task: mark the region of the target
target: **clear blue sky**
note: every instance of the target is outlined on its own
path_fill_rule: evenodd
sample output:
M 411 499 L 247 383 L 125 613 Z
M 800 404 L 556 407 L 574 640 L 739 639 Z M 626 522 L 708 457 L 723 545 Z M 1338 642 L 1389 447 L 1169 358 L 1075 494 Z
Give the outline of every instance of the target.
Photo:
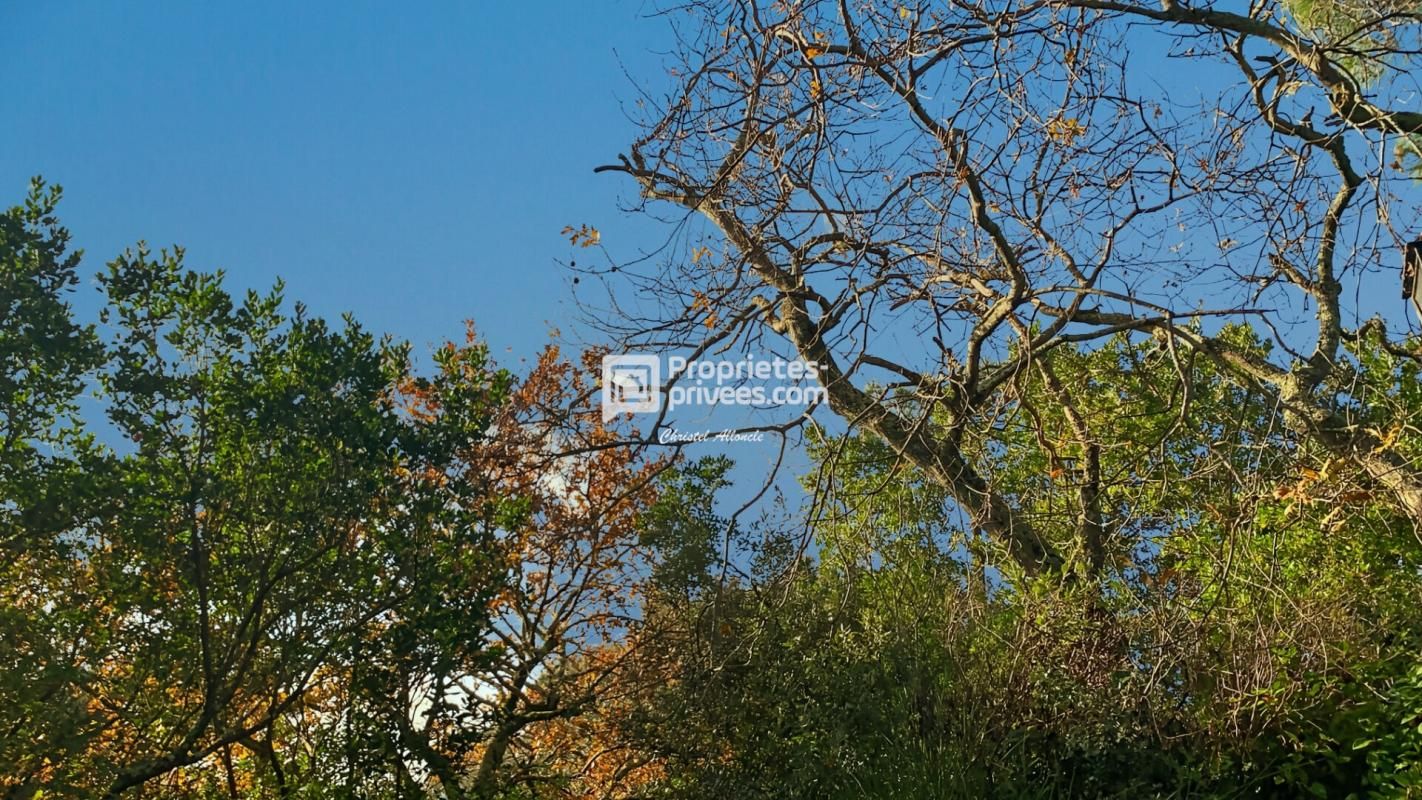
M 183 244 L 195 269 L 226 269 L 235 288 L 264 288 L 279 276 L 288 282 L 288 296 L 329 317 L 350 310 L 371 329 L 395 334 L 421 347 L 461 335 L 463 319 L 472 318 L 495 349 L 528 356 L 546 341 L 550 327 L 569 328 L 574 315 L 572 277 L 556 263 L 578 254 L 559 232 L 567 224 L 593 223 L 622 260 L 662 243 L 670 231 L 649 218 L 624 218 L 617 204 L 633 187 L 619 177 L 592 174 L 591 167 L 613 160 L 638 133 L 621 109 L 637 92 L 627 74 L 666 84 L 657 51 L 670 43 L 667 21 L 653 17 L 651 0 L 546 0 L 542 2 L 348 3 L 0 2 L 0 204 L 20 200 L 29 176 L 39 174 L 67 188 L 63 217 L 88 255 L 86 275 L 140 238 L 155 246 Z M 1177 70 L 1148 70 L 1148 79 L 1167 81 L 1170 91 L 1198 92 Z M 1358 299 L 1365 315 L 1379 309 L 1371 290 Z M 1402 309 L 1389 302 L 1380 307 L 1399 323 Z M 1162 40 L 1142 41 L 1141 54 L 1157 51 Z
M 463 319 L 472 317 L 497 351 L 532 352 L 572 316 L 570 277 L 554 261 L 575 255 L 559 232 L 564 225 L 590 222 L 608 237 L 657 236 L 647 220 L 622 220 L 616 201 L 630 187 L 590 168 L 612 160 L 637 133 L 619 108 L 635 96 L 622 64 L 634 74 L 660 69 L 654 51 L 668 30 L 643 2 L 549 0 L 539 3 L 439 3 L 405 7 L 392 3 L 28 3 L 0 0 L 0 154 L 0 204 L 22 199 L 28 177 L 37 173 L 66 187 L 62 216 L 86 254 L 86 276 L 136 240 L 187 246 L 190 267 L 227 270 L 234 287 L 266 287 L 279 276 L 287 280 L 288 296 L 329 317 L 350 310 L 367 326 L 424 345 L 461 335 Z

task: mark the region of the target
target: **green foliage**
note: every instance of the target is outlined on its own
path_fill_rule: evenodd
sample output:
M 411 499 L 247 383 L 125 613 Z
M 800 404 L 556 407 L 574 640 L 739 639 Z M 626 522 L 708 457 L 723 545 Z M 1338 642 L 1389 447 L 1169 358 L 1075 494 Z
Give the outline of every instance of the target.
M 1198 773 L 1208 762 L 1174 758 L 1153 742 L 1147 720 L 1136 705 L 1118 706 L 1122 697 L 1142 688 L 1138 681 L 1099 685 L 1083 681 L 1102 645 L 1099 629 L 1073 623 L 1081 608 L 1060 597 L 1031 604 L 1031 615 L 1015 602 L 986 604 L 950 587 L 962 580 L 960 571 L 948 559 L 882 569 L 851 584 L 819 571 L 808 571 L 788 585 L 724 592 L 718 601 L 686 612 L 685 648 L 675 651 L 681 668 L 632 724 L 647 751 L 663 759 L 669 776 L 658 788 L 668 797 L 1108 797 L 1194 796 L 1184 792 L 1224 781 Z
M 1394 146 L 1396 168 L 1411 175 L 1417 179 L 1422 180 L 1422 135 L 1412 134 L 1399 137 Z
M 592 508 L 556 522 L 557 498 L 503 488 L 543 484 L 533 472 L 483 473 L 479 447 L 501 419 L 490 462 L 518 464 L 517 425 L 499 413 L 514 387 L 479 342 L 438 351 L 432 377 L 413 374 L 407 347 L 286 307 L 280 288 L 234 298 L 219 275 L 187 270 L 181 252 L 129 251 L 107 267 L 100 327 L 77 322 L 68 300 L 79 266 L 53 213 L 57 194 L 36 182 L 27 203 L 2 217 L 0 531 L 7 554 L 0 577 L 0 787 L 8 796 L 403 797 L 445 795 L 566 796 L 593 779 L 586 754 L 631 753 L 601 779 L 609 796 L 687 798 L 1410 797 L 1422 792 L 1422 538 L 1366 471 L 1290 430 L 1274 397 L 1153 340 L 1120 335 L 1087 348 L 1058 347 L 1014 376 L 1006 401 L 962 425 L 962 451 L 1069 561 L 1062 573 L 1027 578 L 968 523 L 946 493 L 876 438 L 854 435 L 813 438 L 808 548 L 799 525 L 731 520 L 717 507 L 733 473 L 724 457 L 674 465 L 613 525 Z M 1386 346 L 1365 326 L 1327 386 L 1345 429 L 1367 433 L 1372 454 L 1422 459 L 1422 370 L 1414 345 Z M 635 532 L 636 558 L 583 587 L 593 605 L 558 617 L 568 626 L 608 611 L 623 639 L 578 643 L 575 657 L 551 658 L 569 639 L 538 629 L 541 597 L 517 561 L 566 553 L 576 571 L 612 529 Z M 532 730 L 500 740 L 545 779 L 474 779 L 492 733 Z M 456 686 L 476 675 L 520 686 L 521 699 L 498 715 Z M 1099 556 L 1087 536 L 1087 457 L 1098 459 Z M 1265 356 L 1269 346 L 1245 328 L 1227 328 L 1216 339 L 1240 353 Z M 499 536 L 516 529 L 543 548 L 499 550 Z M 104 409 L 105 426 L 78 413 L 89 401 Z M 535 401 L 562 395 L 552 371 Z
M 97 362 L 98 348 L 93 328 L 75 323 L 67 296 L 78 282 L 77 268 L 81 254 L 68 252 L 69 232 L 60 225 L 54 213 L 61 191 L 35 178 L 25 204 L 8 209 L 0 218 L 0 325 L 0 408 L 3 412 L 4 453 L 8 461 L 19 449 L 32 447 L 33 438 L 50 433 L 53 425 L 74 409 L 73 401 L 80 389 L 83 373 Z
M 74 416 L 85 375 L 100 361 L 101 351 L 93 327 L 75 322 L 68 297 L 78 282 L 77 267 L 81 254 L 68 252 L 69 232 L 60 225 L 54 213 L 61 191 L 35 178 L 25 203 L 0 214 L 0 496 L 17 501 L 0 506 L 0 543 L 10 546 L 24 538 L 23 531 L 40 527 L 50 530 L 66 526 L 72 514 L 64 498 L 79 487 L 65 487 L 72 478 L 61 455 L 87 451 L 89 443 L 76 426 Z
M 250 772 L 259 786 L 278 775 L 309 782 L 321 773 L 322 750 L 292 760 L 290 737 L 312 724 L 314 710 L 375 688 L 348 681 L 353 669 L 375 657 L 439 659 L 487 622 L 488 600 L 501 586 L 503 564 L 489 557 L 490 520 L 499 504 L 461 483 L 439 479 L 453 451 L 482 436 L 509 383 L 471 348 L 459 380 L 438 379 L 426 386 L 459 401 L 457 413 L 413 416 L 396 405 L 396 393 L 411 381 L 406 348 L 377 340 L 351 320 L 335 328 L 297 308 L 286 314 L 280 288 L 236 299 L 223 288 L 222 276 L 189 271 L 179 250 L 155 255 L 142 246 L 113 261 L 99 280 L 108 298 L 101 315 L 109 340 L 101 346 L 94 327 L 74 323 L 64 295 L 75 282 L 76 256 L 64 256 L 65 233 L 52 218 L 57 195 L 37 182 L 27 205 L 3 217 L 3 324 L 0 354 L 5 360 L 3 499 L 7 557 L 0 609 L 5 635 L 0 650 L 0 785 L 16 796 L 104 796 L 162 779 L 177 791 L 201 792 L 219 756 L 230 761 L 233 746 L 266 753 L 270 768 Z M 95 387 L 110 424 L 102 447 L 76 423 L 63 427 L 86 383 Z
M 631 726 L 667 771 L 659 790 L 676 797 L 1401 797 L 1417 790 L 1417 642 L 1422 640 L 1422 547 L 1406 518 L 1380 498 L 1366 477 L 1287 435 L 1268 396 L 1241 387 L 1202 360 L 1185 360 L 1153 343 L 1120 337 L 1092 350 L 1057 349 L 1049 365 L 1100 440 L 1109 554 L 1105 572 L 1093 581 L 1003 574 L 988 543 L 960 529 L 951 502 L 867 435 L 818 440 L 810 448 L 820 467 L 806 483 L 823 494 L 816 519 L 817 560 L 764 583 L 723 588 L 686 607 L 664 608 L 677 670 Z M 992 439 L 969 443 L 1042 531 L 1069 547 L 1077 531 L 1080 448 L 1061 403 L 1042 377 L 1023 374 L 1010 407 L 969 430 L 992 430 Z M 1411 428 L 1422 409 L 1415 361 L 1364 342 L 1358 342 L 1349 414 L 1354 424 L 1378 428 L 1386 444 L 1414 457 L 1416 438 L 1389 432 Z M 1235 348 L 1262 353 L 1264 346 L 1243 328 L 1222 334 Z
M 1361 84 L 1377 80 L 1388 66 L 1400 66 L 1399 61 L 1414 54 L 1402 41 L 1403 32 L 1416 26 L 1422 7 L 1416 0 L 1285 0 L 1284 7 L 1299 28 L 1322 45 L 1334 47 L 1340 51 L 1339 61 Z
M 1273 783 L 1300 796 L 1366 798 L 1415 797 L 1422 789 L 1422 664 L 1417 663 L 1415 642 L 1411 644 L 1412 658 L 1397 654 L 1383 660 L 1366 663 L 1353 673 L 1317 674 L 1310 676 L 1306 692 L 1323 702 L 1288 711 L 1280 738 L 1266 751 L 1276 762 Z
M 717 583 L 713 569 L 718 560 L 722 538 L 732 533 L 729 522 L 717 515 L 714 505 L 717 492 L 729 485 L 726 475 L 732 465 L 726 457 L 711 457 L 663 473 L 658 480 L 659 495 L 657 501 L 640 517 L 642 542 L 659 553 L 653 575 L 653 585 L 660 591 L 671 595 L 693 597 Z
M 69 651 L 72 643 L 97 635 L 83 609 L 47 603 L 54 572 L 73 557 L 76 543 L 69 534 L 84 519 L 86 501 L 95 495 L 88 468 L 102 472 L 103 464 L 73 418 L 86 374 L 100 362 L 101 352 L 93 327 L 75 323 L 68 296 L 77 282 L 78 253 L 67 253 L 69 234 L 53 215 L 61 192 L 35 179 L 25 203 L 0 215 L 0 438 L 0 583 L 0 730 L 9 731 L 0 737 L 0 774 L 8 774 L 28 756 L 24 739 L 40 736 L 63 749 L 83 727 L 84 710 L 77 696 L 58 693 L 57 687 L 79 685 L 85 673 Z

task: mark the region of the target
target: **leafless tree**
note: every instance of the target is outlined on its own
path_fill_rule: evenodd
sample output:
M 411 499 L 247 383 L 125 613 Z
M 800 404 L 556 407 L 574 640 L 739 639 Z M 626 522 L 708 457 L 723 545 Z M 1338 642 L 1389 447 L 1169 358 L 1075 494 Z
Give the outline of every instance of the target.
M 1338 4 L 1327 28 L 1296 16 L 1275 0 L 1253 0 L 1242 13 L 1176 0 L 1147 4 L 1130 0 L 800 0 L 721 2 L 693 0 L 664 11 L 678 34 L 666 95 L 643 92 L 644 133 L 609 170 L 636 180 L 644 209 L 678 220 L 676 246 L 611 274 L 626 345 L 709 350 L 737 343 L 784 347 L 821 365 L 833 412 L 883 439 L 900 456 L 944 487 L 977 527 L 1028 574 L 1059 568 L 1080 553 L 1099 569 L 1105 548 L 1096 424 L 1073 412 L 1079 390 L 1054 376 L 1042 355 L 1067 343 L 1083 346 L 1120 333 L 1155 337 L 1178 363 L 1205 357 L 1276 400 L 1292 434 L 1354 464 L 1422 524 L 1422 472 L 1354 422 L 1340 396 L 1350 376 L 1346 342 L 1368 335 L 1403 353 L 1376 313 L 1375 294 L 1395 299 L 1400 252 L 1419 195 L 1394 158 L 1422 137 L 1418 80 L 1405 66 L 1419 39 L 1415 3 Z M 1041 379 L 1064 409 L 1080 451 L 1075 544 L 1053 541 L 994 483 L 990 460 L 965 451 L 964 434 L 983 431 L 1025 371 Z M 1227 331 L 1242 322 L 1273 343 L 1269 352 L 1242 346 Z

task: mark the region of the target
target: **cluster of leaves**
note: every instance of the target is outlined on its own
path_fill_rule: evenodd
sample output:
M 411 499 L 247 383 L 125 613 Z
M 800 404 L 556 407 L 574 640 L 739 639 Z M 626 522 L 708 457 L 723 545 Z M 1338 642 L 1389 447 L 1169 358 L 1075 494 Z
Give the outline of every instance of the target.
M 1101 446 L 1110 547 L 1106 571 L 1090 581 L 1074 571 L 1035 578 L 1001 572 L 990 542 L 963 531 L 944 492 L 871 436 L 824 437 L 811 448 L 819 469 L 805 480 L 818 493 L 813 563 L 795 559 L 793 539 L 763 531 L 751 536 L 715 514 L 712 498 L 727 465 L 710 459 L 668 476 L 661 501 L 678 503 L 677 523 L 649 512 L 666 576 L 647 603 L 653 637 L 637 656 L 649 681 L 636 708 L 610 711 L 601 736 L 639 753 L 644 777 L 635 797 L 1402 797 L 1418 790 L 1422 713 L 1417 652 L 1422 639 L 1422 545 L 1406 516 L 1379 500 L 1368 480 L 1287 435 L 1265 396 L 1242 389 L 1202 360 L 1180 360 L 1154 342 L 1119 338 L 1093 351 L 1055 350 L 1051 372 L 1083 390 L 1077 412 L 1119 419 Z M 1072 430 L 1044 381 L 1023 378 L 1016 410 L 994 421 L 993 446 L 977 445 L 1043 531 L 1067 544 L 1076 533 Z M 1414 359 L 1357 343 L 1356 424 L 1408 429 L 1422 412 Z M 727 572 L 718 555 L 722 542 L 740 543 L 735 562 L 757 561 L 762 568 Z M 1185 371 L 1191 396 L 1186 408 L 1151 391 L 1169 392 L 1177 371 Z M 1245 329 L 1223 333 L 1242 348 L 1262 348 Z M 1416 438 L 1398 435 L 1387 443 L 1410 453 Z
M 424 477 L 444 471 L 451 442 L 481 437 L 509 379 L 481 363 L 484 380 L 475 393 L 441 380 L 439 390 L 458 390 L 469 403 L 464 414 L 419 421 L 399 412 L 392 391 L 408 374 L 407 348 L 378 340 L 349 319 L 337 329 L 303 311 L 284 313 L 280 289 L 236 299 L 222 287 L 222 276 L 186 270 L 181 249 L 155 255 L 142 246 L 113 261 L 99 280 L 106 297 L 98 326 L 77 324 L 63 295 L 77 283 L 78 253 L 65 255 L 68 235 L 52 217 L 58 194 L 37 181 L 25 206 L 7 212 L 3 237 L 6 373 L 5 577 L 0 602 L 4 625 L 0 781 L 9 796 L 113 796 L 154 781 L 189 790 L 223 773 L 229 787 L 276 780 L 309 768 L 288 746 L 292 727 L 317 718 L 366 645 L 408 624 L 448 637 L 485 624 L 488 598 L 499 582 L 498 564 L 487 556 L 491 504 L 453 484 Z M 234 749 L 271 762 L 260 775 L 233 765 Z M 73 413 L 85 395 L 101 408 L 107 422 Z M 225 761 L 225 772 L 193 768 Z
M 2 797 L 336 797 L 487 796 L 553 780 L 566 763 L 528 744 L 557 736 L 553 728 L 583 714 L 618 685 L 620 660 L 607 654 L 636 624 L 630 598 L 644 572 L 637 514 L 652 503 L 651 477 L 661 466 L 620 445 L 592 412 L 567 413 L 588 372 L 548 351 L 521 380 L 493 365 L 486 346 L 474 337 L 438 350 L 430 376 L 414 371 L 408 346 L 374 337 L 349 318 L 336 327 L 284 302 L 280 289 L 234 298 L 219 275 L 187 270 L 181 250 L 154 254 L 142 245 L 111 262 L 99 279 L 104 298 L 97 323 L 81 324 L 68 298 L 78 282 L 79 257 L 54 215 L 59 193 L 36 180 L 26 203 L 0 216 L 0 601 L 0 792 Z M 584 455 L 549 455 L 574 442 Z

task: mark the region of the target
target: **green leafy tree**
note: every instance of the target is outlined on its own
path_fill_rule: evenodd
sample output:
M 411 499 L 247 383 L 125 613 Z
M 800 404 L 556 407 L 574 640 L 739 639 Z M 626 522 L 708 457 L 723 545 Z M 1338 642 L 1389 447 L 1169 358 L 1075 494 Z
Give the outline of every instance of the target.
M 321 791 L 297 732 L 318 720 L 343 717 L 350 686 L 341 683 L 369 643 L 413 623 L 439 637 L 482 625 L 504 572 L 487 548 L 498 501 L 442 477 L 457 446 L 483 437 L 508 381 L 473 350 L 466 366 L 481 377 L 461 382 L 457 410 L 416 418 L 397 405 L 397 391 L 411 379 L 406 347 L 378 340 L 350 320 L 334 328 L 299 307 L 284 313 L 280 289 L 235 300 L 222 286 L 222 276 L 188 271 L 179 250 L 155 256 L 142 246 L 114 261 L 100 280 L 107 297 L 102 319 L 110 335 L 99 370 L 92 330 L 70 322 L 59 293 L 73 283 L 74 259 L 60 260 L 62 238 L 52 220 L 54 195 L 39 195 L 7 217 L 7 238 L 29 230 L 8 252 L 5 281 L 32 294 L 8 307 L 4 338 L 7 357 L 25 362 L 5 422 L 32 449 L 76 438 L 51 422 L 68 412 L 85 374 L 96 376 L 113 446 L 65 464 L 84 491 L 60 500 L 51 481 L 7 480 L 6 509 L 18 521 L 2 612 L 7 634 L 1 774 L 6 796 L 116 797 L 130 792 L 247 796 Z M 373 750 L 338 754 L 345 770 L 354 770 Z
M 85 471 L 103 466 L 75 417 L 85 378 L 101 359 L 101 349 L 93 327 L 76 323 L 69 300 L 77 278 L 78 253 L 68 252 L 69 234 L 54 215 L 61 191 L 35 178 L 25 202 L 0 214 L 0 547 L 4 556 L 0 571 L 0 681 L 0 774 L 10 775 L 31 761 L 30 740 L 42 739 L 61 752 L 84 723 L 83 701 L 59 687 L 75 685 L 83 676 L 71 648 L 96 634 L 82 613 L 53 602 L 54 576 L 75 558 L 76 545 L 71 535 L 94 488 Z

